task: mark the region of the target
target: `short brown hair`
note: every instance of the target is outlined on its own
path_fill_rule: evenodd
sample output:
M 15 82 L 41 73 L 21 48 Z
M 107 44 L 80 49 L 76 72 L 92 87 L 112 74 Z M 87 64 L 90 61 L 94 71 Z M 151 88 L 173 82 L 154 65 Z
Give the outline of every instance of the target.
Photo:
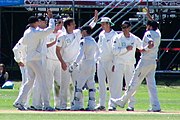
M 67 30 L 67 25 L 71 25 L 69 24 L 75 21 L 74 20 L 73 18 L 67 18 L 64 22 L 64 26 Z

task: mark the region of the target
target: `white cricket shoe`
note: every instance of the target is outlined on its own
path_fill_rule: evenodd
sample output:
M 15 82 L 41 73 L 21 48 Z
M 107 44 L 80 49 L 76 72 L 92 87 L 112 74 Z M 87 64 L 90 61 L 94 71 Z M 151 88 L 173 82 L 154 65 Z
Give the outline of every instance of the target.
M 155 109 L 148 109 L 147 112 L 161 112 L 161 109 L 153 110 Z
M 21 111 L 27 110 L 22 104 L 18 103 L 14 103 L 13 106 L 19 110 L 23 110 Z
M 112 98 L 110 99 L 112 103 L 122 108 L 124 108 L 125 104 L 123 103 L 121 99 L 116 99 Z
M 116 111 L 116 107 L 114 107 L 110 106 L 109 108 L 108 106 L 108 111 Z
M 95 109 L 97 111 L 106 111 L 106 110 L 105 106 L 97 105 Z

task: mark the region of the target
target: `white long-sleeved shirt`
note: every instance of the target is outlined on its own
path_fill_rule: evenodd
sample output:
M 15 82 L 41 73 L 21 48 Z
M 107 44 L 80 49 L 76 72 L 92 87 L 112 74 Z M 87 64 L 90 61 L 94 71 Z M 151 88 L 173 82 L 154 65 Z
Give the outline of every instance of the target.
M 158 54 L 158 49 L 160 44 L 161 38 L 161 33 L 158 28 L 156 31 L 152 30 L 146 31 L 143 38 L 143 48 L 145 48 L 146 50 L 145 52 L 142 52 L 141 59 L 154 60 L 156 60 L 158 55 L 157 52 Z M 149 41 L 153 41 L 154 43 L 154 47 L 150 49 L 147 50 L 147 49 L 146 48 L 148 44 Z
M 81 41 L 81 45 L 80 43 L 81 47 L 80 52 L 75 62 L 78 63 L 82 60 L 89 60 L 94 61 L 95 64 L 97 60 L 97 57 L 98 59 L 100 53 L 99 50 L 98 46 L 95 40 L 91 36 L 88 36 L 84 37 Z
M 26 62 L 26 58 L 25 60 L 26 56 L 26 46 L 22 44 L 23 37 L 22 37 L 15 46 L 14 46 L 12 50 L 13 50 L 14 55 L 14 59 L 17 63 L 21 62 L 25 64 Z
M 128 37 L 128 38 L 124 36 L 124 33 L 121 33 L 117 35 L 113 40 L 113 46 L 112 44 L 113 49 L 113 53 L 115 56 L 115 63 L 128 64 L 135 64 L 136 61 L 135 56 L 136 48 L 141 49 L 142 49 L 142 42 L 140 38 L 131 33 L 130 32 L 130 37 Z M 129 51 L 127 51 L 126 47 L 128 46 L 133 46 L 133 49 Z
M 41 51 L 38 50 L 39 45 L 41 45 L 41 41 L 45 38 L 51 33 L 52 33 L 55 27 L 54 19 L 50 19 L 49 22 L 49 26 L 47 28 L 43 29 L 39 30 L 41 29 L 37 29 L 30 27 L 24 32 L 23 39 L 22 43 L 25 45 L 27 45 L 27 56 L 26 60 L 29 61 L 36 60 L 40 60 L 42 59 L 42 55 Z
M 100 55 L 99 60 L 102 61 L 113 61 L 112 44 L 112 42 L 113 38 L 118 34 L 113 30 L 112 30 L 108 33 L 107 33 L 103 30 L 99 35 L 98 46 L 100 51 Z

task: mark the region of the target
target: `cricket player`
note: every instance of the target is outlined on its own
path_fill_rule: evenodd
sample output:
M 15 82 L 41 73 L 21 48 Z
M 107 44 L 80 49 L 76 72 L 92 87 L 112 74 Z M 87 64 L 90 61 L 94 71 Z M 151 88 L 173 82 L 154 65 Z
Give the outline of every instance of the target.
M 46 76 L 48 81 L 48 85 L 49 93 L 50 95 L 50 89 L 51 91 L 52 87 L 56 87 L 56 89 L 54 89 L 54 105 L 56 110 L 59 110 L 60 106 L 60 90 L 61 74 L 61 65 L 56 55 L 56 40 L 58 35 L 62 34 L 63 30 L 62 32 L 63 24 L 63 20 L 61 19 L 57 19 L 56 21 L 56 25 L 54 30 L 51 34 L 47 36 L 46 44 L 48 49 L 47 50 L 47 57 L 46 55 L 47 63 L 46 61 L 47 65 L 47 72 Z
M 95 97 L 95 93 L 96 93 L 94 77 L 96 69 L 96 62 L 98 58 L 100 52 L 97 44 L 95 40 L 90 36 L 92 32 L 92 30 L 90 26 L 83 26 L 81 29 L 82 34 L 83 38 L 80 44 L 81 46 L 80 52 L 76 60 L 75 61 L 76 64 L 78 64 L 79 69 L 77 77 L 75 81 L 75 89 L 74 104 L 71 109 L 72 110 L 83 110 L 82 97 L 83 88 L 85 85 L 86 84 L 89 91 L 89 96 L 88 105 L 86 109 L 87 110 L 91 110 L 89 111 L 95 110 L 96 104 Z
M 134 66 L 136 62 L 135 56 L 136 48 L 140 49 L 141 51 L 142 47 L 142 43 L 141 39 L 130 32 L 131 28 L 131 25 L 129 21 L 123 21 L 121 25 L 122 31 L 122 32 L 117 35 L 113 40 L 113 53 L 115 56 L 114 68 L 114 72 L 116 73 L 118 81 L 120 81 L 120 83 L 117 83 L 121 89 L 123 86 L 123 76 L 125 79 L 126 86 L 128 86 L 133 75 L 134 67 Z M 134 111 L 134 108 L 135 100 L 134 96 L 132 96 L 129 101 L 129 105 L 128 106 L 127 111 Z M 119 92 L 121 96 L 122 94 L 122 89 Z
M 49 80 L 47 76 L 46 77 L 47 73 L 47 62 L 46 58 L 47 54 L 47 44 L 46 46 L 47 37 L 46 37 L 42 39 L 36 50 L 40 52 L 41 56 L 41 63 L 43 68 L 41 69 L 46 70 L 42 73 L 44 74 L 43 77 L 43 81 L 35 80 L 34 87 L 33 86 L 32 102 L 32 106 L 29 107 L 28 110 L 37 110 L 52 111 L 56 110 L 54 108 L 50 106 L 50 89 L 48 89 L 50 84 L 49 85 Z M 47 28 L 47 21 L 45 16 L 41 15 L 39 17 L 38 15 L 39 24 L 37 28 L 36 29 L 36 30 L 41 31 L 42 31 Z M 42 96 L 43 94 L 46 95 L 46 102 L 43 102 Z M 46 90 L 43 90 L 43 86 L 47 86 Z M 55 42 L 54 43 L 55 45 Z
M 42 58 L 40 51 L 37 51 L 39 43 L 40 44 L 41 44 L 41 40 L 51 33 L 53 32 L 55 26 L 54 19 L 52 19 L 52 11 L 48 9 L 48 11 L 47 15 L 50 19 L 49 21 L 49 25 L 46 29 L 42 30 L 37 30 L 36 28 L 38 27 L 39 23 L 38 19 L 34 16 L 31 16 L 28 20 L 28 24 L 29 22 L 30 26 L 24 33 L 23 37 L 22 44 L 27 46 L 27 50 L 26 55 L 27 55 L 26 60 L 27 69 L 28 73 L 28 80 L 23 87 L 21 92 L 19 93 L 18 97 L 15 101 L 13 105 L 15 107 L 19 109 L 20 110 L 26 110 L 26 108 L 24 106 L 25 101 L 23 100 L 27 99 L 27 94 L 32 87 L 34 83 L 34 82 L 39 81 L 41 84 L 45 78 L 44 77 L 42 62 L 41 60 Z M 40 85 L 43 87 L 39 89 L 40 93 L 42 93 L 42 98 L 44 105 L 44 107 L 45 109 L 49 107 L 48 99 L 46 95 L 44 93 L 46 93 L 47 88 L 46 84 L 44 85 Z M 43 89 L 43 92 L 42 91 Z
M 26 56 L 26 45 L 25 47 L 22 43 L 23 37 L 22 37 L 13 48 L 12 50 L 13 50 L 14 55 L 14 59 L 18 64 L 20 68 L 22 78 L 21 89 L 22 88 L 28 79 L 28 77 L 26 65 L 26 58 L 25 60 Z M 29 107 L 29 100 L 31 93 L 30 91 L 28 94 L 28 97 L 25 103 L 25 106 L 26 108 Z M 23 89 L 19 90 L 21 91 Z
M 161 36 L 161 34 L 158 28 L 158 23 L 155 21 L 149 21 L 147 24 L 146 31 L 143 38 L 143 46 L 141 58 L 139 61 L 129 85 L 129 88 L 127 89 L 122 97 L 117 99 L 112 98 L 111 101 L 115 104 L 123 108 L 132 95 L 134 95 L 137 89 L 140 85 L 142 82 L 145 77 L 146 79 L 150 101 L 151 108 L 147 110 L 150 112 L 159 112 L 161 111 L 160 104 L 158 99 L 156 85 L 155 76 L 155 72 L 157 64 L 156 63 L 158 48 L 160 44 Z
M 75 23 L 74 19 L 70 18 L 67 18 L 64 22 L 64 26 L 66 30 L 67 31 L 63 33 L 65 34 L 60 34 L 59 38 L 58 36 L 57 42 L 56 53 L 61 64 L 62 70 L 62 75 L 60 91 L 60 106 L 62 110 L 67 110 L 67 95 L 70 82 L 70 80 L 71 78 L 73 82 L 72 82 L 74 86 L 74 84 L 73 75 L 75 78 L 75 72 L 71 73 L 69 73 L 68 66 L 72 64 L 76 59 L 80 51 L 80 42 L 82 35 L 80 29 L 75 29 L 76 24 Z M 90 24 L 91 27 L 93 28 L 96 24 L 96 22 L 98 18 L 98 13 L 96 10 L 95 13 L 94 19 Z M 71 101 L 73 105 L 73 100 L 71 100 Z
M 99 34 L 98 46 L 100 50 L 100 55 L 97 66 L 97 72 L 99 87 L 99 95 L 100 93 L 99 103 L 96 108 L 96 110 L 106 110 L 106 94 L 107 90 L 106 83 L 106 77 L 109 85 L 110 94 L 110 97 L 116 98 L 120 97 L 120 95 L 118 91 L 120 91 L 121 88 L 114 86 L 117 86 L 117 83 L 121 83 L 116 81 L 116 77 L 112 69 L 113 64 L 114 56 L 112 52 L 112 42 L 113 38 L 118 34 L 110 27 L 114 26 L 114 23 L 112 23 L 110 18 L 106 17 L 102 17 L 100 22 L 97 24 L 101 24 L 101 28 L 104 30 Z M 115 106 L 112 105 L 110 99 L 109 100 L 108 108 L 110 111 L 115 110 Z

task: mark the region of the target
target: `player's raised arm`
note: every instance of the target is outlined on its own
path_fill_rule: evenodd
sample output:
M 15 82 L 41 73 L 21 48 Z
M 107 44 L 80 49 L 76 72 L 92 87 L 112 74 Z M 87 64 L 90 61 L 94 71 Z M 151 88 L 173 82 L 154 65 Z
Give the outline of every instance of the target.
M 52 10 L 50 9 L 47 10 L 47 15 L 49 19 L 52 18 L 53 18 Z
M 94 15 L 94 17 L 93 21 L 88 25 L 92 27 L 90 28 L 94 28 L 98 19 L 98 12 L 99 11 L 95 10 Z
M 94 22 L 97 22 L 98 18 L 98 12 L 99 11 L 95 10 L 94 15 Z
M 149 9 L 145 7 L 144 9 L 143 7 L 143 11 L 147 12 L 146 15 L 149 21 L 150 21 L 154 20 L 150 14 L 149 11 Z

